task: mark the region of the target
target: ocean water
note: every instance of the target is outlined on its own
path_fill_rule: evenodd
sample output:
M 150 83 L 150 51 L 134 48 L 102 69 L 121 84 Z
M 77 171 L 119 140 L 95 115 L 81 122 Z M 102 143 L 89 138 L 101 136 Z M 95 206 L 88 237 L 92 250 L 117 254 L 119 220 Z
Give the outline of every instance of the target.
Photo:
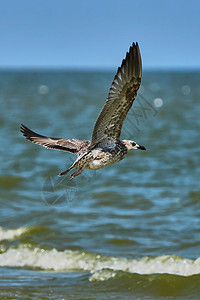
M 140 90 L 123 126 L 122 138 L 132 139 L 145 146 L 147 151 L 133 151 L 121 162 L 96 171 L 88 170 L 70 182 L 68 175 L 61 179 L 56 175 L 70 166 L 75 158 L 72 154 L 54 150 L 48 150 L 26 140 L 19 131 L 20 123 L 43 135 L 58 137 L 90 139 L 95 121 L 105 100 L 114 75 L 114 72 L 64 71 L 2 71 L 0 73 L 0 124 L 1 128 L 0 165 L 0 299 L 200 299 L 200 293 L 200 99 L 200 72 L 166 71 L 144 72 Z

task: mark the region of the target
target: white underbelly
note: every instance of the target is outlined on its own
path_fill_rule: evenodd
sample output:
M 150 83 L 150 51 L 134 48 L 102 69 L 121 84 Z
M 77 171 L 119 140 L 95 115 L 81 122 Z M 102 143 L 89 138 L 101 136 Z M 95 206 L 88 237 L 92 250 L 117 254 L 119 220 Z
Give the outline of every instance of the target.
M 97 158 L 95 158 L 89 162 L 87 167 L 85 168 L 92 169 L 98 169 L 102 168 L 106 166 L 108 166 L 121 160 L 121 158 L 117 157 L 113 157 L 112 155 L 108 154 L 103 153 L 105 154 L 101 156 L 97 156 Z
M 121 160 L 123 157 L 116 155 L 113 156 L 111 153 L 103 151 L 101 150 L 103 149 L 100 148 L 92 150 L 93 159 L 89 161 L 87 166 L 86 167 L 86 168 L 91 169 L 99 169 L 112 164 Z
M 89 162 L 87 167 L 85 168 L 94 169 L 98 169 L 108 165 L 108 164 L 105 163 L 107 162 L 100 160 L 93 160 Z

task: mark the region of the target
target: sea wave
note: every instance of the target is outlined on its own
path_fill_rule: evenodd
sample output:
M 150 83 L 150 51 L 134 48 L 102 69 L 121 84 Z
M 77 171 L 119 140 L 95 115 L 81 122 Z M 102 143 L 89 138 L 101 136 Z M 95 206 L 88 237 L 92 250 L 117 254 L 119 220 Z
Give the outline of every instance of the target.
M 7 240 L 11 240 L 15 239 L 19 237 L 29 230 L 28 227 L 22 227 L 14 229 L 3 229 L 1 226 L 0 228 L 0 241 Z
M 51 232 L 51 229 L 41 225 L 32 225 L 34 226 L 22 227 L 9 229 L 5 229 L 1 227 L 0 228 L 0 242 L 7 240 L 15 240 L 21 238 L 26 235 L 27 236 L 35 236 L 39 234 L 47 234 L 47 232 Z
M 81 272 L 86 271 L 91 273 L 90 281 L 100 281 L 107 280 L 114 277 L 118 274 L 118 271 L 127 272 L 131 274 L 135 273 L 140 274 L 162 274 L 166 273 L 175 275 L 188 276 L 200 274 L 200 258 L 194 259 L 189 259 L 176 256 L 168 255 L 153 257 L 143 257 L 139 259 L 129 259 L 120 257 L 104 256 L 87 252 L 73 251 L 71 250 L 59 251 L 55 249 L 46 250 L 38 247 L 34 247 L 31 245 L 21 245 L 16 248 L 10 248 L 8 249 L 0 255 L 0 266 L 5 267 L 26 267 L 35 269 L 38 268 L 42 270 L 63 271 L 76 271 Z
M 168 274 L 147 274 L 143 275 L 139 274 L 126 272 L 122 271 L 113 271 L 108 269 L 95 272 L 90 278 L 90 282 L 91 281 L 98 286 L 99 281 L 103 281 L 104 290 L 114 291 L 119 294 L 122 295 L 120 299 L 125 299 L 128 293 L 127 299 L 199 299 L 200 291 L 200 284 L 199 286 L 200 275 L 184 276 Z

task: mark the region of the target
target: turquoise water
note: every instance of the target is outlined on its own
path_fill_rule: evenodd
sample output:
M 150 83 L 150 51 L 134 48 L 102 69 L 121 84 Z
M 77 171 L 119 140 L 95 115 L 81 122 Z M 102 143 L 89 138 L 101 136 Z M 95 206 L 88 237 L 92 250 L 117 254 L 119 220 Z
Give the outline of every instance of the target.
M 74 159 L 72 154 L 54 150 L 48 150 L 25 140 L 19 130 L 20 123 L 45 136 L 90 139 L 95 120 L 106 98 L 114 73 L 110 72 L 20 71 L 0 71 L 0 124 L 1 128 L 0 163 L 0 197 L 1 202 L 0 219 L 0 299 L 200 299 L 200 293 L 200 153 L 200 97 L 199 72 L 144 72 L 142 83 L 138 96 L 124 124 L 122 138 L 132 139 L 145 146 L 148 151 L 133 151 L 121 162 L 97 171 L 85 170 L 82 175 L 69 182 L 69 175 L 61 179 L 56 175 L 71 165 Z

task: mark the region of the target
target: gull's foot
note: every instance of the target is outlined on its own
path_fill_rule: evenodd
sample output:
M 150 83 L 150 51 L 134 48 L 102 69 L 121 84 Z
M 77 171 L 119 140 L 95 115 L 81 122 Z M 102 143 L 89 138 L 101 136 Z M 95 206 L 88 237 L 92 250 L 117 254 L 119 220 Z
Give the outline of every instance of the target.
M 81 174 L 83 170 L 81 169 L 77 171 L 72 174 L 70 178 L 70 181 L 75 177 Z
M 82 168 L 81 168 L 77 171 L 72 174 L 70 178 L 70 181 L 75 177 L 81 174 L 84 169 L 87 165 L 87 161 L 83 166 Z

